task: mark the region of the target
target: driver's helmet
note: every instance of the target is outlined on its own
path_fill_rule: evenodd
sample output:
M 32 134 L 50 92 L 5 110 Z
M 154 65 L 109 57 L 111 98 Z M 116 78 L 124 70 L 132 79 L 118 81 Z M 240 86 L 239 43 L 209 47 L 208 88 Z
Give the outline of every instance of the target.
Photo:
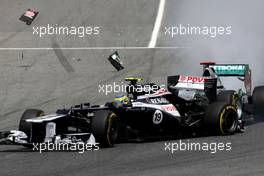
M 115 96 L 117 97 L 115 98 L 113 103 L 115 107 L 121 107 L 125 105 L 128 105 L 129 104 L 129 100 L 128 96 L 124 95 L 117 95 L 119 96 Z

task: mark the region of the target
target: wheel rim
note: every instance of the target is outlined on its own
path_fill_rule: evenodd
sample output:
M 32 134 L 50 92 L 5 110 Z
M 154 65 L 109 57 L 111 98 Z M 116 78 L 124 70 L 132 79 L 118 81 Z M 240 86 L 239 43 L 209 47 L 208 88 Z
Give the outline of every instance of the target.
M 242 117 L 242 113 L 243 113 L 242 109 L 242 105 L 240 101 L 237 101 L 236 105 L 237 107 L 237 111 L 238 119 L 241 119 Z
M 221 125 L 222 125 L 222 129 L 223 129 L 222 133 L 233 133 L 235 131 L 237 124 L 237 112 L 233 111 L 227 110 L 227 112 L 225 113 L 223 117 L 223 121 Z
M 114 114 L 113 113 L 110 117 L 109 121 L 108 134 L 107 136 L 109 145 L 113 145 L 117 138 L 118 134 L 118 124 L 116 119 L 116 115 Z
M 118 125 L 116 119 L 114 119 L 112 123 L 112 125 L 110 129 L 111 133 L 110 132 L 111 138 L 113 142 L 116 141 L 118 134 Z

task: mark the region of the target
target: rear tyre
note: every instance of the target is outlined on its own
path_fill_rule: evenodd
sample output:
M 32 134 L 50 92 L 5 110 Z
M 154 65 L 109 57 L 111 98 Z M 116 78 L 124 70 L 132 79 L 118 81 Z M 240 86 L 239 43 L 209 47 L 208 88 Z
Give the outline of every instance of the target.
M 228 135 L 233 134 L 236 130 L 238 125 L 238 121 L 237 110 L 233 105 L 230 105 L 225 102 L 216 102 L 211 104 L 210 104 L 208 108 L 207 109 L 204 120 L 205 125 L 210 134 L 223 135 Z
M 37 117 L 44 116 L 44 112 L 42 110 L 34 109 L 28 109 L 24 111 L 20 120 L 19 127 L 19 131 L 21 131 L 25 133 L 28 137 L 28 141 L 29 143 L 32 135 L 31 132 L 31 128 L 32 124 L 25 121 L 28 119 L 34 118 Z
M 94 135 L 97 142 L 99 142 L 99 145 L 102 147 L 113 147 L 114 144 L 117 139 L 118 133 L 118 124 L 116 114 L 111 111 L 107 110 L 98 110 L 100 111 L 95 111 L 94 117 L 93 117 L 91 125 L 92 134 Z
M 238 97 L 236 93 L 236 91 L 232 90 L 227 90 L 220 92 L 217 96 L 217 101 L 220 102 L 225 102 L 225 103 L 234 105 L 236 107 L 238 115 L 238 119 L 242 119 L 243 111 L 243 106 L 240 99 Z
M 235 91 L 231 90 L 224 90 L 226 91 L 221 91 L 217 96 L 217 101 L 220 102 L 224 102 L 228 104 L 233 104 L 234 102 Z
M 264 113 L 264 86 L 257 86 L 259 87 L 255 87 L 253 93 L 252 97 L 253 103 L 253 114 L 256 115 L 263 115 Z

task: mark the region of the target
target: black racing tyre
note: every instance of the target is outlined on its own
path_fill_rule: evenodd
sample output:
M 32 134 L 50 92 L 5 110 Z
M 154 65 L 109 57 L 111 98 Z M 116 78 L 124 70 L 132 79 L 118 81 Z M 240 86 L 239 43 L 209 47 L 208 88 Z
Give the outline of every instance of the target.
M 236 91 L 232 90 L 224 90 L 226 91 L 221 91 L 217 96 L 217 101 L 220 102 L 224 102 L 228 104 L 232 104 L 232 105 L 236 106 L 237 111 L 238 115 L 238 119 L 241 119 L 243 114 L 243 104 L 242 104 L 240 99 L 239 99 L 237 94 Z
M 234 90 L 227 90 L 219 92 L 219 94 L 217 96 L 217 101 L 220 102 L 226 102 L 228 104 L 233 104 L 235 92 Z
M 210 104 L 207 109 L 204 120 L 205 125 L 207 129 L 211 134 L 215 134 L 220 135 L 218 134 L 224 135 L 228 135 L 232 134 L 236 131 L 238 123 L 237 108 L 236 110 L 235 106 L 228 104 L 225 102 L 215 102 L 211 104 Z
M 252 99 L 253 103 L 253 114 L 256 115 L 263 115 L 264 113 L 264 86 L 257 86 L 259 87 L 255 87 L 253 91 Z
M 44 115 L 44 112 L 42 110 L 34 109 L 28 109 L 24 111 L 20 120 L 19 127 L 19 131 L 23 131 L 28 137 L 30 140 L 31 136 L 31 123 L 26 122 L 26 119 L 34 118 L 35 117 L 39 117 Z
M 116 114 L 111 111 L 107 110 L 98 110 L 100 111 L 95 111 L 94 116 L 91 123 L 91 129 L 92 133 L 95 137 L 96 141 L 98 142 L 101 147 L 113 147 L 114 144 L 117 139 L 118 133 L 118 123 Z

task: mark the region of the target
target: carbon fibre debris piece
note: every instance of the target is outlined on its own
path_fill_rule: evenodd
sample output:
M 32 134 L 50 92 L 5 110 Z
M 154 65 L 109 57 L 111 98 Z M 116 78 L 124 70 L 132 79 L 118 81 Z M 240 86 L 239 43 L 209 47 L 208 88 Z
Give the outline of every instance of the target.
M 114 53 L 110 55 L 108 59 L 109 61 L 117 71 L 123 70 L 125 68 L 121 60 L 120 61 L 120 57 L 117 51 L 114 52 Z
M 25 13 L 23 14 L 22 15 L 19 19 L 20 20 L 24 22 L 28 25 L 31 25 L 32 23 L 39 13 L 40 12 L 35 11 L 31 9 L 27 9 Z

